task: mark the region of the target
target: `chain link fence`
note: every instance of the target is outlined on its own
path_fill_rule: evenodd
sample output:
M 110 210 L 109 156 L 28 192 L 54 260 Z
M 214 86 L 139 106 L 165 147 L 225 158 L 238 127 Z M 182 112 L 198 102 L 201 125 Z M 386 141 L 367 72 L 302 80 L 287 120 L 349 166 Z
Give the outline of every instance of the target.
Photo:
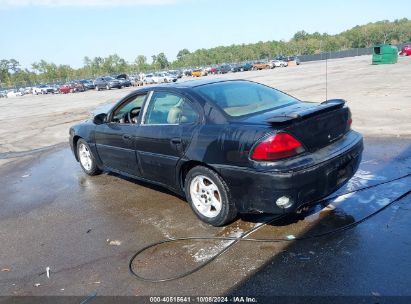
M 329 59 L 334 59 L 367 55 L 372 55 L 372 47 L 367 48 L 354 48 L 346 50 L 331 52 L 325 52 L 317 54 L 303 55 L 298 56 L 301 62 L 314 61 Z M 15 83 L 14 87 L 8 87 L 2 86 L 2 83 L 0 81 L 0 90 L 9 89 L 15 89 L 27 87 L 33 87 L 42 83 L 33 83 L 27 82 Z M 60 80 L 56 80 L 51 84 L 61 84 L 74 79 L 61 79 Z M 411 45 L 411 41 L 407 43 L 397 44 L 398 49 L 400 50 L 406 45 Z
M 313 61 L 329 59 L 335 59 L 342 58 L 359 56 L 366 55 L 371 55 L 372 53 L 372 47 L 368 47 L 370 48 L 354 48 L 346 50 L 331 52 L 307 55 L 302 55 L 298 56 L 301 62 Z M 411 42 L 408 43 L 396 44 L 398 50 L 400 50 L 406 45 L 407 45 L 411 44 Z

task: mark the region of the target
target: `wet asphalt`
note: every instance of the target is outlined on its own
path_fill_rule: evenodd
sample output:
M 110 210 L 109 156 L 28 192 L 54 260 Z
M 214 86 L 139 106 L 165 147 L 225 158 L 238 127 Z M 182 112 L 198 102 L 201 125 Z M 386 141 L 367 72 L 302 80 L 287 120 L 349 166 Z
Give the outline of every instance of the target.
M 411 188 L 411 177 L 338 197 L 315 207 L 303 214 L 293 215 L 266 225 L 261 225 L 273 217 L 268 215 L 247 215 L 225 227 L 217 228 L 203 224 L 195 217 L 183 199 L 161 188 L 109 173 L 91 178 L 82 172 L 67 145 L 59 145 L 49 149 L 24 153 L 13 161 L 0 167 L 0 295 L 7 295 L 240 295 L 300 295 L 319 296 L 336 295 L 373 297 L 411 295 L 411 196 L 405 197 L 370 219 L 351 230 L 322 237 L 316 235 L 337 229 L 371 214 Z M 309 238 L 305 240 L 264 243 L 239 242 L 215 261 L 189 276 L 169 282 L 155 283 L 138 281 L 129 271 L 129 261 L 135 252 L 147 245 L 167 238 L 193 236 L 230 236 L 237 237 L 260 225 L 249 238 Z M 205 262 L 228 245 L 230 241 L 184 241 L 166 244 L 149 249 L 134 260 L 131 268 L 146 278 L 155 279 L 166 278 L 192 269 Z M 411 172 L 411 140 L 402 138 L 367 138 L 362 162 L 356 176 L 337 193 L 341 194 L 389 180 Z M 46 271 L 50 267 L 49 279 Z

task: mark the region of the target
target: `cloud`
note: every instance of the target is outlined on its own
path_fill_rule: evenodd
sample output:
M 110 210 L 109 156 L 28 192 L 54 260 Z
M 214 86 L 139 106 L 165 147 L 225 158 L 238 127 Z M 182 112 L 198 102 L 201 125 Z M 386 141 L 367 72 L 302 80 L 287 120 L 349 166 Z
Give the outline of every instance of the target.
M 110 7 L 133 6 L 139 6 L 143 5 L 147 6 L 154 5 L 161 5 L 174 4 L 179 0 L 0 0 L 0 9 L 10 8 L 29 7 L 95 7 Z

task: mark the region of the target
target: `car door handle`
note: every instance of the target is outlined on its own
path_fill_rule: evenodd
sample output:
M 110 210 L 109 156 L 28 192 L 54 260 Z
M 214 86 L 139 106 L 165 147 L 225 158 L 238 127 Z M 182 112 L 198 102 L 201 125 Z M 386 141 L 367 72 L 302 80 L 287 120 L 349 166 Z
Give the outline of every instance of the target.
M 181 144 L 182 143 L 181 138 L 172 138 L 171 141 L 172 144 Z
M 126 135 L 126 134 L 121 137 L 125 140 L 131 140 L 132 138 L 132 136 L 130 135 Z

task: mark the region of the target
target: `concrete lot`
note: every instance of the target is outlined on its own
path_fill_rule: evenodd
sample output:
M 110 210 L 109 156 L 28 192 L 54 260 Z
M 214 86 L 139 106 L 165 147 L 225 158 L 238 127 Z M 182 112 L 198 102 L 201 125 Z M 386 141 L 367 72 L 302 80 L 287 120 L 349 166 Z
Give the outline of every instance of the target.
M 357 57 L 333 60 L 328 61 L 328 98 L 342 98 L 347 100 L 353 112 L 354 127 L 363 134 L 372 136 L 411 135 L 411 108 L 410 104 L 411 94 L 409 79 L 408 75 L 411 68 L 411 57 L 399 57 L 399 64 L 371 66 L 371 56 L 361 56 Z M 0 153 L 19 152 L 45 147 L 67 141 L 68 128 L 73 124 L 89 117 L 89 112 L 99 105 L 114 102 L 136 88 L 126 88 L 119 90 L 115 89 L 108 91 L 90 91 L 83 93 L 60 95 L 51 95 L 25 96 L 0 100 Z M 302 100 L 317 101 L 325 101 L 325 61 L 304 63 L 300 66 L 268 70 L 234 73 L 206 77 L 233 78 L 240 78 L 252 80 L 272 86 L 284 91 Z
M 0 198 L 0 295 L 140 295 L 329 295 L 374 296 L 411 295 L 409 268 L 411 264 L 411 220 L 410 195 L 354 229 L 323 238 L 273 243 L 238 243 L 214 262 L 188 277 L 166 283 L 147 283 L 135 279 L 128 270 L 129 260 L 136 251 L 148 244 L 171 237 L 196 236 L 238 236 L 268 220 L 270 216 L 244 216 L 227 227 L 215 228 L 200 223 L 183 199 L 162 189 L 112 174 L 89 177 L 82 172 L 65 143 L 70 125 L 85 118 L 89 110 L 100 104 L 114 101 L 133 89 L 117 90 L 53 96 L 31 96 L 0 101 L 0 162 Z M 328 98 L 340 97 L 348 100 L 354 116 L 354 128 L 366 135 L 363 161 L 357 174 L 339 193 L 386 181 L 411 172 L 411 92 L 405 76 L 411 67 L 411 58 L 401 58 L 397 65 L 371 66 L 369 56 L 329 61 Z M 385 205 L 411 188 L 411 177 L 402 179 L 329 201 L 337 208 L 319 206 L 304 214 L 261 226 L 251 237 L 266 238 L 305 237 L 332 230 L 356 221 Z M 165 278 L 193 268 L 206 261 L 230 242 L 219 241 L 173 243 L 149 250 L 133 262 L 132 268 L 148 278 Z M 324 100 L 325 62 L 315 62 L 289 68 L 224 75 L 223 77 L 251 79 L 274 86 L 304 100 Z M 45 276 L 46 267 L 50 267 L 50 279 Z

